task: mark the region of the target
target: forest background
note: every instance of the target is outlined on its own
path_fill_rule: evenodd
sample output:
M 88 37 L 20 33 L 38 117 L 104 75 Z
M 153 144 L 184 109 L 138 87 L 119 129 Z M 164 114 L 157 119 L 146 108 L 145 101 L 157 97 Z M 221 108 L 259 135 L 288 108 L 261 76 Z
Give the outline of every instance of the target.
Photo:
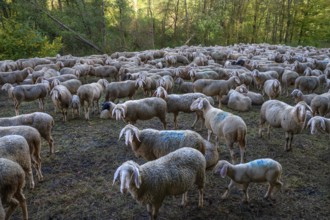
M 221 45 L 225 46 L 237 43 L 262 43 L 326 47 L 330 47 L 330 7 L 329 0 L 0 0 L 0 60 L 36 57 L 53 56 L 58 53 L 62 55 L 71 54 L 77 56 L 96 54 L 110 54 L 117 51 L 137 51 L 185 45 Z

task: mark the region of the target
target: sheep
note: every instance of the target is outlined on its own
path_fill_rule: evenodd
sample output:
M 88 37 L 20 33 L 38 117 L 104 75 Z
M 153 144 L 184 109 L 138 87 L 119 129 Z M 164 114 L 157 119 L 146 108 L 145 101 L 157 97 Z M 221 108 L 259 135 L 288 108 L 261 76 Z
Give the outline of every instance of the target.
M 51 88 L 52 88 L 57 85 L 62 85 L 66 87 L 70 92 L 72 94 L 77 94 L 78 87 L 79 88 L 82 84 L 82 82 L 78 79 L 71 79 L 64 81 L 61 82 L 57 79 L 53 79 L 55 80 L 52 80 L 51 84 Z
M 295 89 L 299 89 L 303 92 L 312 93 L 317 89 L 320 84 L 325 82 L 326 80 L 325 74 L 320 76 L 299 76 L 295 81 Z
M 8 136 L 0 137 L 0 157 L 9 159 L 14 161 L 18 163 L 23 169 L 25 173 L 29 180 L 30 185 L 30 189 L 33 189 L 35 184 L 34 182 L 32 169 L 31 164 L 31 158 L 30 153 L 29 146 L 25 138 L 19 135 L 6 135 Z
M 81 107 L 82 108 L 84 109 L 85 119 L 88 120 L 90 119 L 89 114 L 91 106 L 92 106 L 94 112 L 96 107 L 98 112 L 99 112 L 99 100 L 105 88 L 108 83 L 108 81 L 104 79 L 99 79 L 96 83 L 86 84 L 80 86 L 77 91 L 77 95 L 79 96 Z
M 109 83 L 106 87 L 104 92 L 105 94 L 105 101 L 109 101 L 113 102 L 120 98 L 124 98 L 129 97 L 127 98 L 132 99 L 135 94 L 136 90 L 136 81 L 134 80 L 125 80 L 127 81 L 113 82 Z
M 221 101 L 222 96 L 227 95 L 230 89 L 234 88 L 240 84 L 240 80 L 237 76 L 233 76 L 226 80 L 220 80 L 202 79 L 196 80 L 193 84 L 194 92 L 199 92 L 204 94 L 208 96 L 216 96 L 218 97 L 219 105 L 219 109 L 221 106 Z
M 157 83 L 158 86 L 162 86 L 167 92 L 171 92 L 174 82 L 173 78 L 171 78 L 173 77 L 169 75 L 165 75 L 161 77 L 157 82 Z
M 178 92 L 181 93 L 191 93 L 195 92 L 193 90 L 193 82 L 185 82 L 182 78 L 178 77 L 177 79 L 176 77 L 175 84 L 178 85 Z
M 316 96 L 318 95 L 314 93 L 312 94 L 308 94 L 304 95 L 299 89 L 295 89 L 291 92 L 290 96 L 294 98 L 294 103 L 296 103 L 296 104 L 301 101 L 305 101 L 309 106 L 311 104 L 311 100 Z
M 250 98 L 252 102 L 252 105 L 262 105 L 264 101 L 264 98 L 262 94 L 253 92 L 252 91 L 248 91 L 246 86 L 243 84 L 239 86 L 234 89 L 238 92 L 239 92 L 244 95 Z
M 125 103 L 118 104 L 113 108 L 112 115 L 113 119 L 114 117 L 118 120 L 122 119 L 128 123 L 135 124 L 137 120 L 148 120 L 154 117 L 158 117 L 163 124 L 163 128 L 166 129 L 166 121 L 167 103 L 163 99 L 155 97 L 147 98 L 136 100 L 132 100 L 124 102 Z
M 238 91 L 231 89 L 228 93 L 228 102 L 227 104 L 228 108 L 238 111 L 244 112 L 248 111 L 252 109 L 252 100 L 247 96 Z
M 8 98 L 14 100 L 13 94 L 12 92 L 14 88 L 12 85 L 13 84 L 7 83 L 6 83 L 2 86 L 1 90 L 2 90 L 6 92 L 7 92 L 8 96 Z
M 0 180 L 1 178 L 0 185 L 0 219 L 9 219 L 12 214 L 15 210 L 18 204 L 21 206 L 23 218 L 24 220 L 28 220 L 28 213 L 26 201 L 25 197 L 23 193 L 23 189 L 25 185 L 25 175 L 24 171 L 21 166 L 17 163 L 9 159 L 4 158 L 0 158 Z M 3 205 L 10 206 L 5 213 Z
M 263 87 L 263 92 L 270 98 L 268 99 L 273 99 L 278 98 L 281 94 L 281 85 L 279 81 L 280 80 L 274 79 L 270 79 L 265 81 Z
M 27 125 L 33 127 L 38 130 L 41 136 L 42 137 L 48 142 L 50 151 L 49 150 L 49 155 L 51 155 L 55 153 L 54 142 L 52 135 L 52 129 L 54 126 L 54 120 L 52 116 L 46 113 L 40 112 L 33 112 L 35 113 L 23 114 L 18 116 L 10 117 L 4 117 L 0 118 L 0 126 L 14 126 Z
M 280 163 L 272 159 L 268 158 L 264 158 L 251 161 L 247 163 L 240 164 L 234 165 L 225 160 L 220 160 L 217 164 L 214 169 L 214 173 L 220 173 L 221 177 L 224 178 L 228 176 L 231 180 L 224 193 L 222 196 L 223 200 L 229 196 L 231 188 L 233 187 L 235 183 L 241 184 L 243 187 L 244 196 L 243 201 L 248 202 L 249 198 L 248 191 L 248 187 L 251 182 L 268 182 L 268 189 L 264 197 L 264 198 L 268 199 L 273 197 L 273 189 L 276 188 L 280 190 L 283 184 L 281 181 L 282 167 Z
M 39 181 L 43 181 L 43 176 L 41 170 L 41 158 L 40 154 L 41 150 L 41 137 L 39 132 L 35 128 L 28 126 L 10 126 L 8 127 L 0 127 L 0 137 L 2 137 L 8 135 L 19 135 L 23 136 L 26 140 L 29 146 L 31 161 L 36 171 L 37 176 Z
M 79 77 L 80 75 L 80 70 L 71 68 L 69 67 L 65 67 L 59 70 L 61 75 L 63 75 L 70 74 L 75 75 Z
M 158 211 L 161 206 L 163 201 L 166 196 L 183 194 L 182 201 L 182 205 L 185 206 L 187 202 L 187 192 L 195 184 L 197 185 L 199 192 L 199 200 L 198 205 L 201 209 L 203 206 L 203 194 L 205 182 L 205 165 L 206 167 L 205 156 L 197 150 L 184 147 L 168 154 L 156 160 L 150 161 L 142 165 L 139 165 L 133 161 L 128 161 L 119 166 L 114 174 L 113 185 L 120 175 L 120 189 L 121 193 L 125 193 L 129 191 L 133 198 L 141 204 L 146 205 L 151 219 L 157 219 Z
M 138 78 L 136 81 L 136 87 L 141 88 L 143 88 L 144 94 L 147 95 L 151 96 L 153 92 L 156 88 L 157 86 L 157 82 L 154 78 L 146 76 L 147 77 Z
M 248 89 L 249 87 L 249 86 L 253 84 L 253 80 L 254 80 L 253 76 L 251 72 L 246 72 L 239 74 L 238 71 L 235 71 L 231 74 L 234 76 L 238 76 L 242 84 L 245 84 Z
M 59 70 L 64 67 L 64 63 L 60 61 L 55 62 L 57 63 L 45 64 L 41 64 L 34 67 L 35 72 L 36 71 L 40 70 L 45 67 L 47 67 L 47 69 L 53 69 L 57 71 L 61 71 Z
M 310 127 L 310 131 L 313 135 L 317 133 L 317 131 L 321 132 L 322 133 L 326 133 L 330 134 L 330 119 L 324 117 L 318 116 L 313 116 L 308 122 L 307 127 Z
M 22 83 L 28 76 L 30 74 L 32 74 L 33 70 L 32 68 L 28 67 L 22 70 L 18 70 L 9 72 L 0 72 L 0 85 L 4 85 L 5 83 L 16 84 L 14 83 L 18 84 Z
M 192 103 L 190 107 L 192 111 L 198 110 L 203 112 L 203 116 L 205 120 L 205 125 L 208 130 L 208 141 L 210 141 L 210 136 L 213 132 L 219 140 L 222 136 L 223 137 L 227 146 L 229 149 L 230 153 L 233 163 L 235 163 L 235 154 L 233 148 L 234 143 L 238 142 L 240 149 L 241 163 L 243 163 L 245 155 L 246 139 L 247 127 L 243 119 L 240 117 L 224 111 L 220 109 L 214 108 L 206 98 L 198 98 Z
M 113 118 L 112 117 L 112 112 L 114 108 L 116 105 L 116 104 L 110 101 L 107 101 L 102 104 L 102 110 L 100 114 L 100 118 L 103 119 Z
M 298 103 L 294 106 L 289 105 L 281 101 L 277 100 L 268 100 L 261 105 L 260 115 L 259 132 L 259 136 L 262 137 L 263 127 L 266 122 L 268 123 L 268 127 L 267 132 L 269 138 L 270 136 L 270 126 L 277 128 L 281 127 L 285 132 L 285 137 L 286 141 L 284 149 L 288 151 L 292 150 L 292 142 L 294 134 L 298 134 L 302 132 L 305 123 L 306 117 L 306 112 L 311 111 L 310 107 L 305 103 L 307 102 L 302 101 Z
M 300 77 L 299 76 L 299 74 L 297 72 L 289 70 L 285 70 L 283 74 L 282 73 L 282 78 L 283 92 L 286 92 L 286 96 L 288 96 L 289 95 L 288 88 L 290 85 L 294 85 L 296 78 Z
M 330 90 L 326 93 L 324 93 L 320 95 L 316 95 L 311 101 L 311 106 L 313 114 L 313 116 L 319 115 L 320 116 L 326 116 L 330 111 Z
M 19 115 L 19 107 L 22 102 L 25 101 L 30 102 L 28 101 L 33 101 L 37 99 L 39 100 L 39 107 L 43 112 L 44 110 L 44 100 L 45 98 L 48 94 L 50 87 L 48 82 L 44 82 L 31 85 L 21 85 L 15 86 L 12 90 L 10 86 L 11 93 L 14 100 L 15 111 L 16 115 Z
M 260 72 L 258 70 L 254 70 L 253 72 L 253 76 L 255 80 L 255 83 L 257 87 L 257 89 L 261 90 L 263 87 L 264 82 L 269 79 L 278 79 L 279 77 L 278 73 L 276 71 L 272 71 Z
M 104 78 L 110 78 L 110 77 L 114 79 L 115 81 L 119 81 L 119 77 L 117 68 L 113 66 L 95 66 L 97 67 L 92 67 L 90 73 L 88 73 L 92 76 L 94 76 Z
M 194 93 L 180 94 L 182 95 L 176 94 L 172 94 L 168 95 L 166 91 L 163 87 L 158 87 L 156 91 L 154 92 L 154 96 L 159 97 L 165 100 L 167 104 L 167 112 L 169 113 L 173 113 L 173 119 L 176 130 L 178 128 L 177 117 L 180 111 L 181 112 L 190 113 L 194 112 L 190 110 L 190 106 L 193 101 L 198 98 L 201 97 L 207 98 L 212 103 L 214 102 L 212 98 L 205 95 L 201 93 Z M 191 127 L 193 128 L 199 119 L 201 119 L 202 123 L 201 128 L 204 123 L 204 120 L 203 115 L 200 111 L 196 111 L 196 117 Z
M 63 121 L 66 122 L 67 120 L 67 112 L 70 107 L 71 107 L 72 103 L 72 95 L 68 89 L 65 86 L 61 85 L 57 85 L 51 90 L 50 95 L 53 103 L 55 107 L 61 110 L 63 118 Z
M 75 115 L 76 113 L 79 118 L 80 114 L 80 101 L 79 96 L 75 95 L 72 95 L 71 106 L 70 106 L 72 109 L 72 115 L 74 119 Z

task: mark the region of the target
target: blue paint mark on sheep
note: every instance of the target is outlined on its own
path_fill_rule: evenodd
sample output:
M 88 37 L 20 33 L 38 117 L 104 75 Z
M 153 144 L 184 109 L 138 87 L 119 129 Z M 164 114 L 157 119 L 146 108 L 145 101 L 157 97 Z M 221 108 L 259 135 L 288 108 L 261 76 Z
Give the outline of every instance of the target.
M 228 115 L 232 115 L 230 113 L 226 112 L 220 112 L 222 113 L 218 113 L 216 116 L 216 119 L 217 121 L 221 121 L 225 119 Z
M 183 133 L 185 132 L 173 131 L 162 131 L 160 134 L 160 138 L 162 142 L 169 142 L 174 140 L 179 141 L 183 140 L 185 134 Z
M 251 167 L 266 167 L 271 165 L 271 161 L 267 160 L 260 159 L 256 160 L 255 160 L 248 163 Z

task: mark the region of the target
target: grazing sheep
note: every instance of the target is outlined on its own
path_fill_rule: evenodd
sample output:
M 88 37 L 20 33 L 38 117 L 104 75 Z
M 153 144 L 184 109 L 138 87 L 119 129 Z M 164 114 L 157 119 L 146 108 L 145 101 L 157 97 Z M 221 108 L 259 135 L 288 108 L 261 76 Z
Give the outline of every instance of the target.
M 23 193 L 23 189 L 25 185 L 25 175 L 24 171 L 21 166 L 17 163 L 11 160 L 4 158 L 0 158 L 0 180 L 1 178 L 0 185 L 0 215 L 1 219 L 9 219 L 15 210 L 19 203 L 20 207 L 21 206 L 23 218 L 24 220 L 28 220 L 28 214 L 26 201 L 25 197 Z M 5 205 L 10 206 L 5 213 L 3 206 Z
M 309 106 L 311 104 L 311 100 L 316 96 L 318 95 L 314 93 L 312 94 L 308 94 L 304 95 L 299 89 L 294 89 L 291 93 L 291 97 L 293 97 L 296 104 L 301 101 L 305 101 Z
M 0 127 L 0 137 L 3 137 L 7 135 L 20 135 L 24 137 L 28 143 L 31 157 L 31 161 L 36 171 L 37 176 L 39 181 L 43 180 L 43 176 L 41 170 L 41 158 L 40 154 L 41 150 L 41 137 L 39 131 L 34 128 L 30 126 L 10 126 L 8 127 Z
M 330 89 L 329 91 L 320 95 L 316 95 L 311 101 L 311 106 L 313 114 L 313 116 L 319 115 L 320 116 L 326 116 L 330 111 Z
M 313 93 L 321 84 L 321 83 L 325 83 L 326 79 L 325 75 L 320 75 L 322 76 L 299 76 L 295 81 L 295 89 L 299 89 L 303 92 L 309 93 Z
M 22 102 L 25 101 L 30 102 L 28 101 L 33 101 L 37 99 L 39 100 L 39 107 L 43 112 L 44 110 L 44 100 L 45 98 L 48 94 L 50 87 L 48 81 L 44 82 L 31 85 L 20 85 L 16 86 L 12 89 L 12 93 L 11 93 L 14 100 L 15 110 L 16 115 L 19 115 L 19 107 Z
M 234 76 L 233 76 L 226 80 L 221 80 L 201 79 L 197 80 L 193 83 L 194 91 L 195 92 L 199 92 L 204 94 L 208 96 L 216 96 L 218 97 L 219 105 L 219 109 L 221 106 L 221 101 L 220 101 L 222 97 L 223 96 L 227 95 L 230 90 L 234 88 L 240 84 L 240 81 L 238 77 Z
M 40 112 L 36 112 L 28 114 L 23 114 L 18 116 L 10 117 L 6 117 L 0 118 L 0 126 L 14 126 L 27 125 L 33 127 L 38 130 L 38 131 L 43 138 L 48 142 L 50 151 L 50 155 L 55 153 L 54 142 L 52 135 L 52 129 L 54 125 L 54 120 L 52 116 L 46 113 Z
M 301 133 L 304 127 L 306 118 L 306 112 L 311 110 L 309 106 L 305 102 L 301 101 L 294 106 L 291 106 L 281 101 L 277 100 L 268 100 L 261 106 L 260 115 L 259 132 L 259 136 L 262 137 L 263 127 L 266 122 L 268 122 L 268 126 L 267 133 L 270 138 L 270 126 L 277 128 L 281 127 L 285 132 L 285 140 L 286 138 L 285 150 L 288 151 L 292 150 L 292 142 L 294 134 L 298 134 Z
M 114 174 L 113 185 L 119 176 L 120 178 L 120 189 L 121 193 L 125 193 L 129 191 L 133 198 L 141 204 L 146 205 L 151 219 L 156 219 L 160 208 L 165 197 L 171 195 L 178 195 L 183 194 L 182 201 L 182 205 L 185 206 L 187 202 L 187 191 L 192 188 L 194 184 L 197 185 L 199 192 L 199 199 L 198 206 L 203 208 L 203 194 L 205 182 L 205 165 L 206 167 L 205 156 L 197 150 L 185 147 L 170 153 L 156 160 L 148 162 L 142 165 L 139 165 L 133 161 L 128 161 L 119 166 Z
M 169 113 L 173 113 L 173 117 L 175 128 L 176 129 L 178 128 L 177 117 L 180 111 L 181 112 L 190 113 L 195 112 L 190 110 L 190 106 L 194 100 L 200 97 L 208 98 L 211 103 L 213 103 L 214 102 L 212 98 L 205 95 L 201 93 L 194 93 L 180 94 L 182 95 L 176 94 L 172 94 L 168 95 L 166 91 L 163 87 L 158 87 L 154 94 L 154 96 L 159 97 L 165 100 L 167 104 L 167 112 Z M 194 122 L 191 127 L 193 128 L 199 119 L 203 120 L 202 121 L 201 128 L 202 128 L 204 121 L 203 115 L 200 111 L 196 111 L 196 117 Z
M 270 79 L 265 81 L 263 87 L 263 92 L 270 98 L 268 99 L 273 99 L 278 98 L 281 94 L 281 85 L 279 81 L 280 80 L 274 79 Z
M 116 99 L 129 97 L 127 98 L 132 99 L 136 91 L 136 81 L 134 80 L 125 80 L 127 81 L 113 82 L 110 83 L 106 86 L 105 91 L 105 101 L 109 101 L 114 102 L 116 101 Z
M 93 110 L 93 112 L 95 112 L 95 108 L 97 108 L 97 112 L 99 112 L 99 100 L 105 88 L 108 83 L 108 81 L 104 79 L 100 79 L 95 83 L 85 84 L 80 86 L 78 89 L 77 94 L 78 95 L 80 100 L 81 108 L 83 108 L 85 116 L 85 119 L 88 120 L 90 119 L 89 115 L 91 106 Z
M 248 193 L 248 187 L 251 182 L 268 182 L 269 186 L 264 198 L 272 198 L 274 187 L 280 190 L 283 184 L 280 179 L 282 174 L 282 167 L 280 163 L 272 159 L 268 158 L 264 158 L 251 161 L 247 163 L 234 165 L 225 160 L 220 160 L 215 167 L 214 170 L 215 173 L 220 173 L 221 177 L 224 178 L 228 176 L 231 180 L 225 192 L 222 196 L 222 198 L 226 198 L 229 196 L 231 188 L 233 187 L 235 182 L 243 186 L 244 197 L 243 201 L 248 202 L 249 198 Z
M 317 132 L 318 131 L 322 133 L 326 133 L 330 134 L 330 119 L 319 116 L 313 116 L 308 122 L 307 127 L 310 127 L 311 134 L 316 134 Z
M 240 149 L 241 163 L 243 163 L 245 154 L 246 140 L 247 127 L 245 123 L 241 117 L 232 114 L 213 107 L 207 99 L 203 98 L 198 98 L 192 103 L 190 108 L 194 111 L 198 110 L 203 112 L 203 116 L 205 120 L 205 125 L 208 130 L 208 142 L 210 139 L 211 133 L 214 133 L 219 140 L 222 136 L 225 140 L 226 145 L 229 149 L 230 153 L 233 163 L 235 163 L 235 154 L 233 148 L 234 143 L 238 142 Z
M 177 79 L 176 77 L 175 84 L 179 85 L 178 86 L 178 92 L 181 93 L 192 93 L 194 92 L 193 87 L 193 82 L 185 82 L 182 78 L 178 77 Z
M 288 96 L 289 95 L 288 88 L 290 85 L 294 85 L 296 78 L 300 77 L 298 76 L 300 75 L 296 72 L 291 70 L 285 70 L 283 74 L 282 73 L 282 78 L 283 92 L 286 92 L 286 96 Z
M 35 184 L 34 182 L 32 169 L 31 164 L 31 158 L 30 153 L 29 146 L 25 138 L 19 135 L 6 135 L 8 136 L 0 137 L 0 157 L 2 158 L 6 158 L 14 161 L 18 163 L 23 169 L 25 173 L 29 180 L 30 185 L 30 189 L 33 189 Z
M 66 122 L 67 120 L 67 113 L 72 104 L 72 95 L 68 89 L 65 86 L 61 85 L 57 85 L 51 90 L 50 95 L 53 103 L 55 107 L 61 110 L 63 118 L 63 121 Z
M 137 120 L 148 120 L 154 117 L 158 117 L 163 124 L 163 128 L 166 129 L 166 121 L 167 103 L 163 99 L 155 97 L 150 97 L 152 98 L 147 98 L 136 100 L 127 101 L 123 103 L 117 105 L 113 108 L 112 115 L 113 119 L 115 117 L 117 121 L 122 119 L 128 123 L 135 124 Z
M 16 84 L 14 83 L 18 84 L 22 83 L 28 76 L 30 74 L 32 74 L 33 70 L 32 68 L 28 67 L 22 70 L 18 70 L 9 72 L 0 72 L 0 85 L 4 85 L 5 83 Z
M 163 156 L 180 148 L 185 147 L 190 147 L 199 150 L 204 156 L 206 147 L 205 142 L 201 135 L 194 131 L 188 130 L 165 130 L 161 131 L 153 129 L 146 129 L 140 130 L 136 127 L 132 125 L 127 125 L 120 131 L 119 140 L 125 134 L 125 144 L 130 145 L 136 157 L 141 156 L 147 161 L 154 160 Z

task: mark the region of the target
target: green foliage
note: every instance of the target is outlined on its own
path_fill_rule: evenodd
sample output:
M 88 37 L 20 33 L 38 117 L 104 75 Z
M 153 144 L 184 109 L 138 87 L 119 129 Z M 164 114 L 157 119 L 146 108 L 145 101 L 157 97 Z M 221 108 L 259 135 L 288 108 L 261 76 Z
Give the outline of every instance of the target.
M 0 60 L 10 59 L 17 60 L 15 59 L 23 58 L 38 57 L 53 56 L 57 54 L 60 50 L 62 46 L 61 37 L 56 37 L 52 42 L 47 36 L 43 36 L 39 31 L 33 29 L 27 25 L 23 23 L 16 23 L 15 21 L 5 20 L 3 23 L 3 29 L 0 29 Z

